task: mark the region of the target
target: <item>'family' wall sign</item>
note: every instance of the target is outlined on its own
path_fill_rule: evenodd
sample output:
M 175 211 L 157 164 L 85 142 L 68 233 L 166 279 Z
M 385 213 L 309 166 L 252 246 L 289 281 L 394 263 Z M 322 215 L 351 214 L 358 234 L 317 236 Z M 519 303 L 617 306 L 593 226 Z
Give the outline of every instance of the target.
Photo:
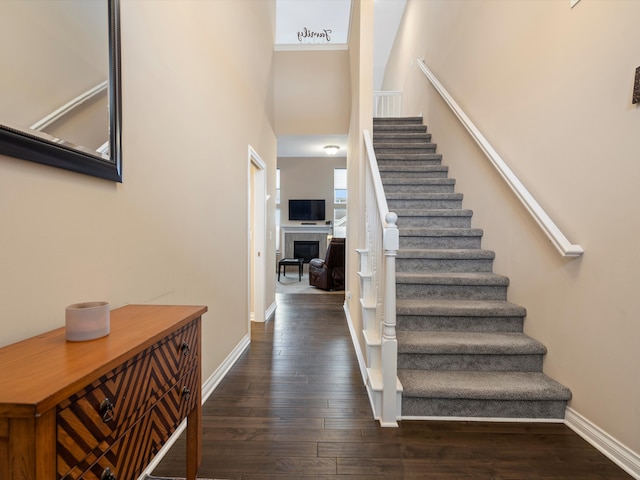
M 300 42 L 304 42 L 309 43 L 315 40 L 330 42 L 332 30 L 330 29 L 323 29 L 320 31 L 312 31 L 305 27 L 303 30 L 297 32 L 297 37 Z

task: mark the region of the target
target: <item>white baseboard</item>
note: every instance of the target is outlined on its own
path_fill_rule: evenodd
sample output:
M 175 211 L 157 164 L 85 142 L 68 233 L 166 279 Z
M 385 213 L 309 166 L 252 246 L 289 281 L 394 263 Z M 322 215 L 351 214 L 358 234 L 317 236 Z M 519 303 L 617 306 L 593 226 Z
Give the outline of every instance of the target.
M 236 362 L 240 356 L 250 344 L 250 338 L 247 333 L 238 344 L 222 363 L 206 381 L 202 384 L 202 404 L 206 401 Z M 146 475 L 150 475 L 177 440 L 188 424 L 185 418 L 147 467 L 142 473 L 138 480 L 143 480 Z
M 612 461 L 635 479 L 640 479 L 640 455 L 627 447 L 571 408 L 567 407 L 565 415 L 565 424 Z
M 277 307 L 277 304 L 274 299 L 274 301 L 265 312 L 265 320 L 269 320 L 271 317 L 275 312 Z

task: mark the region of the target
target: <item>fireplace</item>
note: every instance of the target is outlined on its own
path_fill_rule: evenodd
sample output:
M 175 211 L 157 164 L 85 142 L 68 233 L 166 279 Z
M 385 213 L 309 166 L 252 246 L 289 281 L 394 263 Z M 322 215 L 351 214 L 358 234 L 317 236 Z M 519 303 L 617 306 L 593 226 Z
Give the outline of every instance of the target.
M 303 258 L 305 263 L 309 263 L 311 259 L 319 257 L 319 241 L 293 241 L 293 258 Z
M 281 230 L 282 234 L 281 241 L 282 250 L 281 251 L 281 258 L 294 258 L 294 241 L 311 241 L 319 243 L 319 252 L 322 256 L 326 250 L 328 243 L 328 236 L 332 234 L 332 229 L 331 225 L 282 225 Z

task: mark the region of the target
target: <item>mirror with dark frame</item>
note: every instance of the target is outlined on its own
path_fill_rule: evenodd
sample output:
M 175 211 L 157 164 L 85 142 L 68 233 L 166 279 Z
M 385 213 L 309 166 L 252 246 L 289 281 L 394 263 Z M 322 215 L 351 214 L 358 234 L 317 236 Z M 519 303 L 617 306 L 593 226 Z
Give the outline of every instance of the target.
M 105 0 L 86 2 L 71 0 L 3 0 L 0 4 L 0 37 L 4 46 L 2 54 L 3 75 L 0 79 L 0 154 L 6 155 L 118 182 L 122 182 L 119 0 Z

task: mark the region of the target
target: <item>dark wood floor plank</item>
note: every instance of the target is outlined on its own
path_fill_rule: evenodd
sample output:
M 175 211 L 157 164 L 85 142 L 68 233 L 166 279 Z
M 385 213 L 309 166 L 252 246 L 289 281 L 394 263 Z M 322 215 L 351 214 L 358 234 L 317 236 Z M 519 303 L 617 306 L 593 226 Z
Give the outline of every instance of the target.
M 278 296 L 278 307 L 274 318 L 265 323 L 252 325 L 251 344 L 204 404 L 202 425 L 203 443 L 200 477 L 230 480 L 619 480 L 630 480 L 629 476 L 563 424 L 436 421 L 401 421 L 399 428 L 382 428 L 372 417 L 370 403 L 352 345 L 343 309 L 344 296 L 331 294 Z M 162 476 L 184 476 L 186 442 L 183 434 L 153 473 Z
M 293 428 L 209 428 L 203 434 L 203 438 L 207 441 L 222 441 L 226 439 L 233 440 L 242 440 L 247 442 L 260 441 L 287 442 L 338 442 L 342 443 L 351 442 L 359 443 L 363 440 L 360 430 L 338 430 Z

